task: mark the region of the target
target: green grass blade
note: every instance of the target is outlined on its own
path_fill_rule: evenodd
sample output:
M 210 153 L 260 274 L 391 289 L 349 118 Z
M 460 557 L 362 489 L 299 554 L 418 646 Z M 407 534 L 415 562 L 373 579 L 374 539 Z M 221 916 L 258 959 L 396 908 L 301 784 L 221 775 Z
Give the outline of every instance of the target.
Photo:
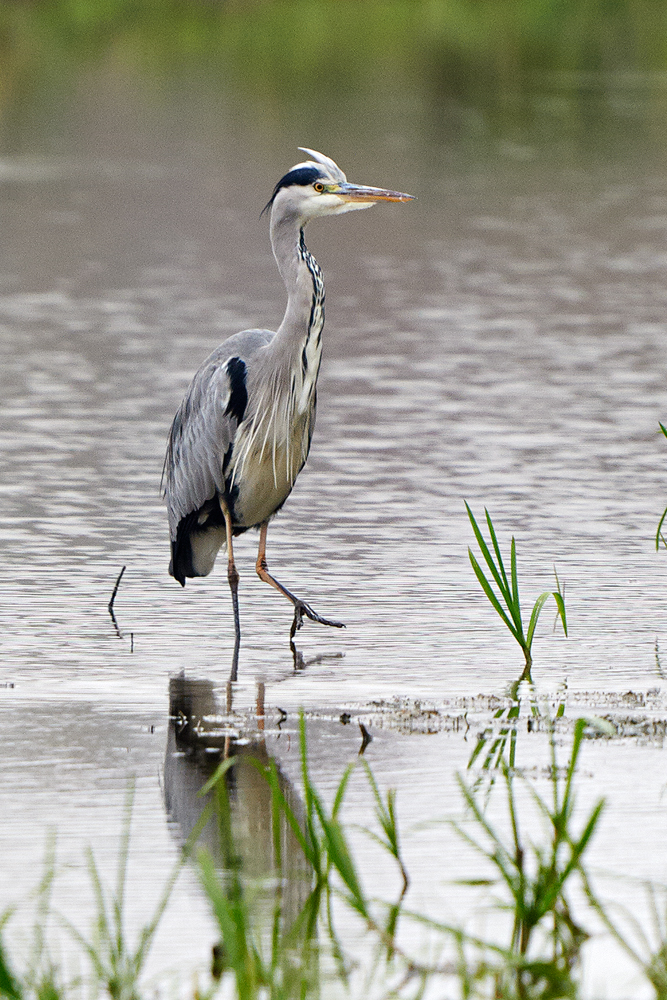
M 564 599 L 561 592 L 557 591 L 552 593 L 557 606 L 559 616 L 560 616 L 565 637 L 568 635 L 567 623 Z
M 537 599 L 533 607 L 529 623 L 526 639 L 526 645 L 530 651 L 534 633 L 542 609 L 547 600 L 551 596 L 551 592 L 543 592 Z
M 511 598 L 510 591 L 502 559 L 498 549 L 498 557 L 500 565 L 500 570 L 498 569 L 485 540 L 468 504 L 466 502 L 466 506 L 471 525 L 480 550 L 489 569 L 503 598 L 507 602 L 508 598 Z M 491 536 L 495 539 L 495 533 Z
M 368 904 L 363 893 L 354 862 L 341 826 L 335 818 L 329 818 L 319 796 L 315 796 L 314 803 L 324 835 L 328 857 L 342 879 L 350 894 L 348 900 L 351 906 L 365 918 L 369 917 Z
M 105 944 L 113 951 L 113 937 L 111 925 L 107 911 L 107 907 L 105 895 L 102 883 L 92 850 L 89 846 L 86 850 L 88 866 L 88 871 L 95 898 L 97 910 L 97 927 L 100 937 Z
M 59 917 L 60 921 L 90 960 L 91 965 L 99 979 L 104 982 L 108 981 L 110 974 L 103 960 L 102 949 L 99 942 L 93 943 L 89 942 L 73 923 L 61 914 Z
M 265 763 L 255 758 L 250 757 L 246 759 L 246 763 L 255 767 L 270 786 L 272 801 L 272 808 L 274 812 L 274 846 L 278 863 L 282 852 L 281 843 L 275 843 L 275 838 L 280 839 L 280 829 L 279 825 L 280 813 L 284 816 L 292 831 L 307 861 L 315 866 L 309 852 L 309 842 L 305 835 L 298 818 L 285 796 L 280 786 L 280 780 L 275 760 L 271 759 L 268 768 Z
M 355 767 L 355 763 L 351 763 L 346 769 L 339 783 L 334 799 L 332 810 L 332 816 L 336 817 L 340 810 L 350 777 Z
M 258 770 L 265 776 L 271 793 L 271 814 L 273 847 L 275 863 L 280 872 L 283 864 L 282 853 L 282 846 L 281 815 L 283 815 L 283 805 L 284 797 L 281 792 L 276 762 L 274 758 L 270 758 L 268 772 L 258 766 Z
M 501 872 L 511 867 L 512 862 L 510 856 L 495 830 L 483 814 L 473 793 L 461 776 L 457 773 L 456 777 L 458 785 L 466 804 L 478 825 L 484 832 L 493 846 L 493 850 L 484 848 L 456 822 L 452 824 L 459 834 L 465 840 L 478 851 L 495 864 Z
M 491 604 L 508 628 L 517 641 L 521 644 L 523 638 L 518 632 L 512 621 L 508 618 L 490 584 L 484 574 L 471 549 L 469 548 L 469 556 L 471 564 L 479 583 L 488 599 Z
M 268 769 L 265 763 L 255 758 L 246 758 L 246 763 L 254 767 L 266 781 L 271 791 L 273 826 L 273 837 L 276 862 L 279 868 L 281 863 L 282 849 L 280 825 L 280 815 L 282 814 L 289 825 L 307 861 L 315 868 L 315 863 L 309 851 L 309 841 L 305 835 L 298 818 L 281 789 L 279 776 L 275 760 L 270 758 Z
M 569 765 L 566 774 L 565 786 L 561 808 L 561 814 L 565 816 L 569 815 L 572 809 L 573 795 L 573 782 L 580 750 L 586 725 L 586 720 L 582 718 L 578 718 L 575 724 L 572 747 Z
M 517 734 L 517 729 L 515 727 L 511 729 L 509 736 L 510 741 L 509 764 L 510 769 L 514 769 L 516 765 L 516 756 Z
M 474 765 L 477 758 L 489 741 L 489 736 L 487 736 L 486 732 L 480 735 L 469 759 L 467 766 L 470 770 Z
M 135 788 L 132 780 L 127 787 L 124 810 L 125 814 L 122 827 L 119 854 L 115 897 L 112 902 L 117 943 L 116 947 L 118 955 L 123 953 L 123 920 L 125 892 L 127 881 L 127 870 L 129 859 L 129 853 L 131 822 Z
M 368 762 L 363 759 L 362 763 L 376 803 L 376 816 L 385 836 L 384 840 L 380 837 L 375 838 L 397 859 L 400 853 L 398 828 L 395 809 L 396 791 L 391 789 L 387 793 L 386 805 L 383 800 L 377 783 Z
M 5 950 L 0 940 L 0 997 L 7 998 L 7 1000 L 23 1000 L 23 992 L 17 980 L 11 972 L 7 961 L 5 957 Z
M 521 647 L 526 650 L 519 595 L 515 538 L 511 539 L 511 552 L 510 581 L 508 578 L 494 526 L 489 511 L 484 508 L 495 560 L 468 505 L 466 502 L 468 514 L 478 545 L 507 609 L 507 615 L 502 608 L 490 582 L 475 559 L 473 566 L 476 576 L 486 595 Z M 470 548 L 471 563 L 473 558 Z
M 396 789 L 390 789 L 387 793 L 387 801 L 386 808 L 383 813 L 384 820 L 381 819 L 389 848 L 391 852 L 397 859 L 400 855 L 399 832 L 396 811 Z
M 238 760 L 233 756 L 221 762 L 213 773 L 200 790 L 198 794 L 201 798 L 211 792 L 217 785 L 221 778 L 225 775 L 228 770 L 236 764 L 238 764 Z
M 326 879 L 325 867 L 316 821 L 317 796 L 309 775 L 307 745 L 306 723 L 303 711 L 301 711 L 299 721 L 299 741 L 304 801 L 305 806 L 304 815 L 305 834 L 308 846 L 306 855 L 313 869 L 318 880 Z
M 594 808 L 578 840 L 572 844 L 572 857 L 570 862 L 565 870 L 564 877 L 565 879 L 572 869 L 579 866 L 580 860 L 589 842 L 595 831 L 601 814 L 606 804 L 604 799 L 600 799 Z
M 277 772 L 274 767 L 270 775 L 273 801 L 278 807 L 285 818 L 307 861 L 312 864 L 310 848 L 310 841 L 304 834 L 303 830 L 297 816 L 287 800 L 279 785 L 279 780 Z
M 171 898 L 174 887 L 186 860 L 182 853 L 174 866 L 170 875 L 166 882 L 157 905 L 149 922 L 144 927 L 141 932 L 139 944 L 133 957 L 133 962 L 138 975 L 144 963 L 164 913 Z
M 661 540 L 667 548 L 667 543 L 662 533 L 662 528 L 664 523 L 667 516 L 667 508 L 665 508 L 658 525 L 656 533 L 656 550 L 659 550 Z
M 370 766 L 366 760 L 362 758 L 361 765 L 364 770 L 372 792 L 376 805 L 376 813 L 379 817 L 384 813 L 384 805 L 379 788 Z
M 510 562 L 511 570 L 511 584 L 512 604 L 518 613 L 519 624 L 521 624 L 520 604 L 518 582 L 516 555 L 516 545 L 514 536 L 512 536 L 510 552 L 511 554 Z
M 489 511 L 485 507 L 485 514 L 493 547 L 497 562 L 499 572 L 502 578 L 504 594 L 507 594 L 511 599 L 511 589 L 508 580 L 495 530 Z
M 203 849 L 198 852 L 197 860 L 199 871 L 199 876 L 207 898 L 210 903 L 224 942 L 228 965 L 237 970 L 245 961 L 245 946 L 247 938 L 243 931 L 243 924 L 242 915 L 238 907 L 226 896 L 221 883 L 213 860 L 207 850 Z

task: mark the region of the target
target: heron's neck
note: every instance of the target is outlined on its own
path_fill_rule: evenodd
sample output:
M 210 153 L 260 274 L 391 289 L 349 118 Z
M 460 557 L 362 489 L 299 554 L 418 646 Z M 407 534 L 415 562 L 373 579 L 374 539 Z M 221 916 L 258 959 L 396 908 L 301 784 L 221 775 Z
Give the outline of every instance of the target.
M 273 252 L 287 291 L 288 299 L 285 315 L 277 333 L 276 340 L 282 349 L 286 349 L 292 359 L 292 372 L 300 370 L 305 388 L 312 392 L 318 374 L 321 357 L 321 333 L 324 323 L 324 304 L 325 292 L 322 273 L 317 262 L 305 245 L 303 226 L 295 219 L 278 218 L 272 221 L 271 234 Z

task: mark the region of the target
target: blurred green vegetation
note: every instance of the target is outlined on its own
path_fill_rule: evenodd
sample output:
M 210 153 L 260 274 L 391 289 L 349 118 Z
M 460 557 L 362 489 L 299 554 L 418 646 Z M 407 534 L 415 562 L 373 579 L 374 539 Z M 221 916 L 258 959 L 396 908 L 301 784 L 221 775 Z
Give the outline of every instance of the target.
M 340 150 L 346 136 L 357 149 L 367 133 L 378 137 L 394 134 L 405 144 L 449 145 L 470 162 L 482 162 L 492 147 L 490 136 L 513 146 L 516 158 L 530 145 L 573 164 L 589 154 L 606 163 L 618 158 L 662 159 L 667 138 L 667 5 L 657 0 L 216 0 L 0 0 L 0 136 L 12 153 L 32 148 L 32 140 L 16 140 L 30 126 L 42 134 L 62 135 L 84 92 L 121 80 L 132 90 L 165 95 L 175 122 L 179 106 L 184 121 L 207 100 L 209 109 L 218 101 L 234 102 L 233 120 L 277 137 L 310 135 L 316 137 L 322 129 Z
M 26 85 L 27 76 L 61 74 L 69 66 L 110 58 L 151 74 L 171 75 L 185 69 L 205 71 L 265 97 L 277 93 L 295 99 L 305 91 L 311 100 L 314 89 L 325 102 L 328 88 L 338 92 L 379 83 L 425 86 L 456 97 L 483 89 L 503 93 L 519 90 L 538 73 L 591 74 L 665 70 L 667 66 L 667 6 L 659 0 L 231 0 L 215 2 L 135 0 L 5 0 L 0 6 L 0 99 L 4 104 L 14 87 Z

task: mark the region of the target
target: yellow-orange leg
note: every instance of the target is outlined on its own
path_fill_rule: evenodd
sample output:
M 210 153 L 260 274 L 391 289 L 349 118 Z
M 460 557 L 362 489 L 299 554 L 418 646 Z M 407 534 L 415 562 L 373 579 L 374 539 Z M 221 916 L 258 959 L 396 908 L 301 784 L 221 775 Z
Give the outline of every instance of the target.
M 264 522 L 260 528 L 259 546 L 256 564 L 256 572 L 262 581 L 271 585 L 290 601 L 294 607 L 294 617 L 290 633 L 290 640 L 294 637 L 297 630 L 301 628 L 304 615 L 313 621 L 325 625 L 337 628 L 345 627 L 343 623 L 326 619 L 319 615 L 305 602 L 294 595 L 268 572 L 266 557 L 266 545 L 268 522 Z
M 241 637 L 238 592 L 239 575 L 235 565 L 233 550 L 233 535 L 231 515 L 224 499 L 220 496 L 219 501 L 225 522 L 228 565 L 228 580 L 232 599 L 235 633 L 235 643 L 230 676 L 230 681 L 236 681 L 238 673 L 238 662 Z

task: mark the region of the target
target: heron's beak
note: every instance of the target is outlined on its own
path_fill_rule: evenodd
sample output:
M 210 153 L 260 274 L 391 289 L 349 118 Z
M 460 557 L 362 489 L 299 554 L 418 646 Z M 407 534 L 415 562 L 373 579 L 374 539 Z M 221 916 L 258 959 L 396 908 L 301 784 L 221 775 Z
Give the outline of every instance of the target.
M 404 202 L 414 200 L 415 196 L 408 194 L 367 186 L 363 186 L 345 182 L 337 185 L 331 192 L 343 198 L 346 202 L 367 203 L 373 203 L 379 201 Z

